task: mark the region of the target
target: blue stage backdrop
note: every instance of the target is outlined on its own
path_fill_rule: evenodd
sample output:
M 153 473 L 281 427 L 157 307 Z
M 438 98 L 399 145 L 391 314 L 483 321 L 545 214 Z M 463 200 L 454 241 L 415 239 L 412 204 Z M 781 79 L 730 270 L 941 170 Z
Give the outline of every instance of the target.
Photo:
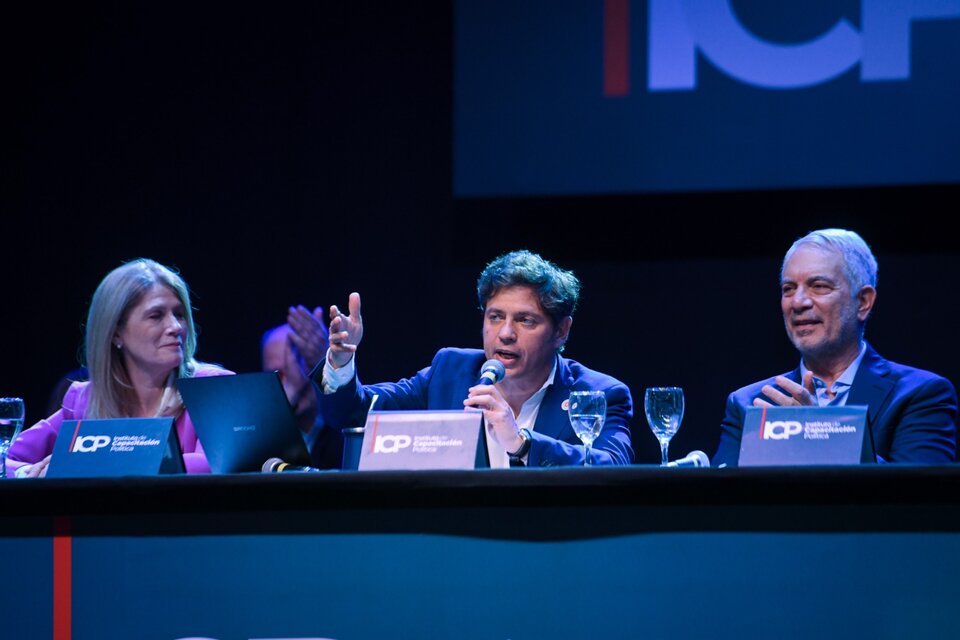
M 952 610 L 958 591 L 955 575 L 960 568 L 960 541 L 955 533 L 818 534 L 705 532 L 637 534 L 556 542 L 532 542 L 423 534 L 142 536 L 77 538 L 73 545 L 73 598 L 63 623 L 71 635 L 57 635 L 52 622 L 50 540 L 41 538 L 0 538 L 0 548 L 13 575 L 32 596 L 2 602 L 6 638 L 73 638 L 77 640 L 359 640 L 453 638 L 463 640 L 619 638 L 712 638 L 719 640 L 760 637 L 841 639 L 850 638 L 950 637 L 959 628 Z M 877 560 L 908 556 L 910 561 L 879 564 Z M 519 569 L 505 564 L 503 558 L 522 558 Z
M 960 108 L 960 0 L 814 0 L 779 2 L 764 0 L 527 0 L 457 0 L 455 5 L 454 156 L 454 194 L 459 197 L 553 195 L 953 183 L 960 182 L 960 130 L 956 118 Z

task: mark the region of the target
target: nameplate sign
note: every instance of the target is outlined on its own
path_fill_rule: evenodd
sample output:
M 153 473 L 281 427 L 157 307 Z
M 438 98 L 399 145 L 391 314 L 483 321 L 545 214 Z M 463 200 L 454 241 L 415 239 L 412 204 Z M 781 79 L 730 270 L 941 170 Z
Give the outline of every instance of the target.
M 477 411 L 449 410 L 445 411 L 370 411 L 367 416 L 358 466 L 358 470 L 422 470 L 445 469 L 474 469 L 488 466 L 485 438 L 482 437 L 482 413 Z
M 740 448 L 739 466 L 822 465 L 843 465 L 856 464 L 873 459 L 872 438 L 865 436 L 867 427 L 867 406 L 844 406 L 840 407 L 751 407 L 747 409 Z
M 47 477 L 105 477 L 135 475 L 152 475 L 184 472 L 182 456 L 172 416 L 161 418 L 135 418 L 67 420 L 62 423 L 47 472 Z

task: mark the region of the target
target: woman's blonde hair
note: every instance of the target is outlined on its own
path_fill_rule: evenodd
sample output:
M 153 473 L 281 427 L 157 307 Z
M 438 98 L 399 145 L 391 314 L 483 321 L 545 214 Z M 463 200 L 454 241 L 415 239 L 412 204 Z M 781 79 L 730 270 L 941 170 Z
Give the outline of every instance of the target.
M 91 382 L 90 400 L 86 414 L 88 418 L 128 417 L 133 415 L 138 402 L 120 349 L 114 345 L 117 331 L 124 326 L 132 309 L 140 302 L 146 292 L 156 285 L 167 286 L 176 296 L 184 308 L 184 356 L 180 366 L 169 375 L 157 415 L 178 416 L 183 410 L 183 402 L 173 384 L 176 377 L 191 377 L 199 364 L 194 359 L 196 347 L 196 334 L 187 284 L 176 272 L 152 260 L 140 258 L 126 263 L 110 272 L 99 284 L 92 298 L 86 325 L 85 354 Z

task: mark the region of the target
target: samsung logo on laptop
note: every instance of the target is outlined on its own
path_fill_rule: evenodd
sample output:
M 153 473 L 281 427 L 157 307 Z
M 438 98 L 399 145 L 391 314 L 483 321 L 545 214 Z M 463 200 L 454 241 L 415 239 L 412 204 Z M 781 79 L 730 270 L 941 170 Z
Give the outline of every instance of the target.
M 255 431 L 257 429 L 256 425 L 250 424 L 252 425 L 243 425 L 233 426 L 233 432 Z

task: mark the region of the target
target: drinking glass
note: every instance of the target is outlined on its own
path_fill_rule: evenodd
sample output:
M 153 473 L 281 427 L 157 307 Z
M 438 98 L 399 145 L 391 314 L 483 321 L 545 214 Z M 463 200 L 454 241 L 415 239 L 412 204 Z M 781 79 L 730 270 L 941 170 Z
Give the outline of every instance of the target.
M 603 391 L 572 391 L 568 399 L 568 414 L 573 429 L 585 447 L 585 466 L 590 465 L 590 452 L 592 444 L 599 435 L 605 419 L 606 409 L 606 399 Z
M 669 442 L 678 430 L 684 414 L 684 397 L 682 388 L 676 387 L 652 387 L 645 390 L 645 413 L 650 427 L 660 444 L 661 450 L 662 465 L 666 465 L 668 461 L 668 450 Z
M 21 430 L 24 418 L 24 401 L 20 398 L 0 398 L 0 478 L 6 478 L 6 460 L 9 447 L 16 438 Z

